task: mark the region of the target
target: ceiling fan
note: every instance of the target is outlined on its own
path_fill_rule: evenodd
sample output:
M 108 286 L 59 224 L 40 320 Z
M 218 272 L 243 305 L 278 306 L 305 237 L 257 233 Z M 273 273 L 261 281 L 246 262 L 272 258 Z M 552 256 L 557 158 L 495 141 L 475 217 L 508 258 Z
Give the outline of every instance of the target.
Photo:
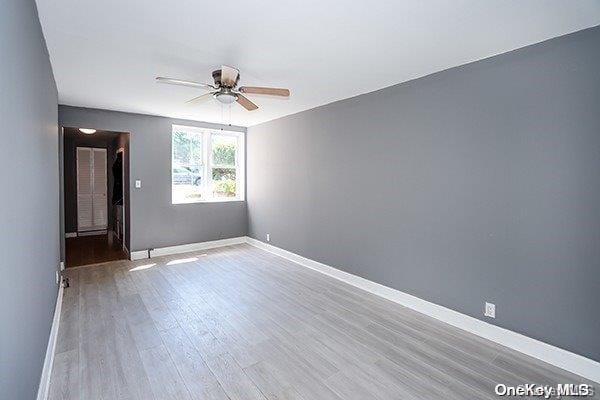
M 214 85 L 172 78 L 162 77 L 157 77 L 156 81 L 160 83 L 172 84 L 205 89 L 209 91 L 186 102 L 187 103 L 193 103 L 213 97 L 223 104 L 230 104 L 236 101 L 247 110 L 252 111 L 259 107 L 242 94 L 259 94 L 288 97 L 290 93 L 289 89 L 276 88 L 244 86 L 237 88 L 237 85 L 240 78 L 239 70 L 232 67 L 223 65 L 221 69 L 212 72 L 212 76 L 214 81 Z

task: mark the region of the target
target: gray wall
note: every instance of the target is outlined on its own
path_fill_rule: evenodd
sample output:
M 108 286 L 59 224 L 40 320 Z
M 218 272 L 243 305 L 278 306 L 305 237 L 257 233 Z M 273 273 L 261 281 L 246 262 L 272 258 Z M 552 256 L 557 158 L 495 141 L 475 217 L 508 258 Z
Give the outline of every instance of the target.
M 66 127 L 88 127 L 97 129 L 130 133 L 130 205 L 131 247 L 132 251 L 235 237 L 245 235 L 247 230 L 247 211 L 245 202 L 171 204 L 171 128 L 173 124 L 222 128 L 244 132 L 245 128 L 227 126 L 153 116 L 67 106 L 60 105 L 59 110 L 59 125 Z M 142 188 L 136 190 L 133 186 L 136 179 L 142 179 Z
M 474 63 L 259 125 L 248 129 L 247 163 L 249 234 L 260 241 L 270 232 L 272 244 L 483 320 L 484 301 L 496 303 L 498 318 L 489 322 L 600 361 L 600 320 L 597 309 L 600 299 L 600 32 L 598 27 Z
M 34 0 L 3 0 L 0 5 L 0 119 L 1 123 L 0 174 L 2 193 L 0 202 L 0 399 L 34 399 L 37 391 L 49 336 L 58 289 L 55 283 L 55 275 L 59 262 L 59 185 L 57 106 L 57 92 Z

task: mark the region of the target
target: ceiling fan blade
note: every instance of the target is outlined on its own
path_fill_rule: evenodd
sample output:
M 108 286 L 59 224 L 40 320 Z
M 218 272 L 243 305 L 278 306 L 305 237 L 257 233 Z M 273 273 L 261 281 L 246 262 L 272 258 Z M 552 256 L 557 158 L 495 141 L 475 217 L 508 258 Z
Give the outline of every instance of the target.
M 288 89 L 282 88 L 254 87 L 244 86 L 239 88 L 240 91 L 244 93 L 255 94 L 260 94 L 289 97 L 290 91 Z
M 183 80 L 174 78 L 162 77 L 156 77 L 156 82 L 161 83 L 177 85 L 192 87 L 198 88 L 211 89 L 218 89 L 213 86 L 208 84 L 190 81 Z
M 227 87 L 234 87 L 237 82 L 238 77 L 239 75 L 239 71 L 235 68 L 223 65 L 221 71 L 221 84 Z
M 186 101 L 186 104 L 195 103 L 211 98 L 214 93 L 212 92 L 208 92 L 210 93 L 206 93 Z
M 237 97 L 236 101 L 245 108 L 249 111 L 252 111 L 258 109 L 258 106 L 242 95 L 237 93 Z

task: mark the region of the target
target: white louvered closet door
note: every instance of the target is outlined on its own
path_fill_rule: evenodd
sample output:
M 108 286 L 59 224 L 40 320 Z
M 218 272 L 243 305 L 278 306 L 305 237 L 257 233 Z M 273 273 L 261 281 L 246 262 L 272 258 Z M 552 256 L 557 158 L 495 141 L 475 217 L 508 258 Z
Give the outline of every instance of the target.
M 90 230 L 92 227 L 92 197 L 93 193 L 92 188 L 92 153 L 90 148 L 83 148 L 79 147 L 76 149 L 77 163 L 77 204 L 78 226 L 78 231 Z
M 106 149 L 99 149 L 93 148 L 77 147 L 77 199 L 78 231 L 103 230 L 107 228 L 107 168 Z

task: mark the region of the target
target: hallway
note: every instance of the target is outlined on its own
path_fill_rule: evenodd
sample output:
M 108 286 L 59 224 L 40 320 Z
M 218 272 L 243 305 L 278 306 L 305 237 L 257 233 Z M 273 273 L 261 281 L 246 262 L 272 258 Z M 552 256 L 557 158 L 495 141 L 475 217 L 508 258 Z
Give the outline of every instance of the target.
M 110 261 L 123 260 L 128 258 L 126 252 L 123 250 L 121 242 L 116 239 L 112 239 L 112 235 L 105 234 L 103 235 L 81 236 L 73 238 L 66 238 L 66 267 L 73 267 L 101 263 Z

